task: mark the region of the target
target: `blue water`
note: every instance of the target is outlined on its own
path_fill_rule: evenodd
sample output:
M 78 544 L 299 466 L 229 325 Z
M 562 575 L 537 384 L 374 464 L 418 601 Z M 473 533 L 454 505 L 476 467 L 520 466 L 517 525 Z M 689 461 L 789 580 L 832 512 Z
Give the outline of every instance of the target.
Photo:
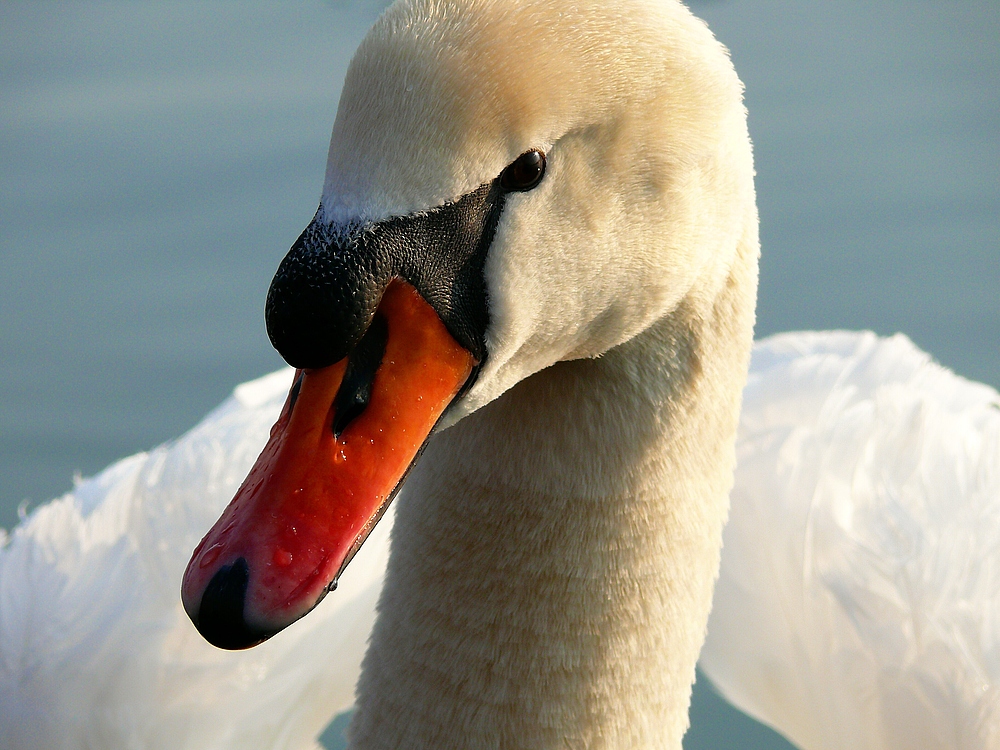
M 70 489 L 73 473 L 92 474 L 115 459 L 177 436 L 229 393 L 234 384 L 279 367 L 263 331 L 262 302 L 276 264 L 316 209 L 339 86 L 352 50 L 382 5 L 379 0 L 276 2 L 121 2 L 5 0 L 0 11 L 0 507 L 0 527 L 15 524 L 19 503 L 29 507 Z M 745 84 L 756 156 L 763 245 L 758 331 L 842 327 L 906 333 L 945 364 L 967 376 L 1000 386 L 1000 4 L 993 0 L 946 3 L 921 1 L 705 0 L 692 4 L 730 48 Z M 771 732 L 737 715 L 699 684 L 686 748 L 782 748 Z

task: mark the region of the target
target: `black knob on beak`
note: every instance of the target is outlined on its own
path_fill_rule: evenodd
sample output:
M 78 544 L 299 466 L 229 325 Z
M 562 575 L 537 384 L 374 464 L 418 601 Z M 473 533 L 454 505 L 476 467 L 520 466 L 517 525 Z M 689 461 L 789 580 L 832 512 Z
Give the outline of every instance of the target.
M 379 248 L 359 226 L 344 228 L 320 223 L 314 220 L 298 239 L 279 266 L 268 292 L 265 308 L 267 332 L 273 346 L 288 363 L 297 368 L 321 368 L 332 364 L 345 357 L 361 338 L 371 321 L 391 274 L 387 263 L 381 262 Z
M 454 201 L 428 210 L 372 222 L 334 224 L 325 222 L 320 210 L 280 264 L 268 293 L 265 309 L 267 332 L 274 347 L 289 364 L 304 369 L 322 368 L 343 359 L 358 344 L 372 320 L 385 289 L 394 276 L 408 281 L 433 308 L 455 339 L 481 362 L 486 358 L 485 335 L 489 318 L 484 269 L 485 260 L 500 219 L 507 193 L 499 177 Z

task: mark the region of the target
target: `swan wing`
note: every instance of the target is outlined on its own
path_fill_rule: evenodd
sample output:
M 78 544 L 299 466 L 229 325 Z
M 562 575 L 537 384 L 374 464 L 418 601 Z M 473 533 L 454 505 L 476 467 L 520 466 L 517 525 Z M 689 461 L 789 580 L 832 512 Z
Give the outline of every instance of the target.
M 213 648 L 197 633 L 179 603 L 180 580 L 191 551 L 234 494 L 264 444 L 287 393 L 293 371 L 289 368 L 238 387 L 232 396 L 180 439 L 115 463 L 96 477 L 78 482 L 72 492 L 37 509 L 13 531 L 0 551 L 0 748 L 191 748 L 316 748 L 315 738 L 336 712 L 350 705 L 386 562 L 390 524 L 381 523 L 343 578 L 336 596 L 328 597 L 310 618 L 255 649 L 234 654 Z
M 870 333 L 785 333 L 756 344 L 745 394 L 737 448 L 737 468 L 717 590 L 700 666 L 733 704 L 779 730 L 805 750 L 1000 748 L 1000 393 L 959 377 L 934 362 L 902 335 L 882 339 Z

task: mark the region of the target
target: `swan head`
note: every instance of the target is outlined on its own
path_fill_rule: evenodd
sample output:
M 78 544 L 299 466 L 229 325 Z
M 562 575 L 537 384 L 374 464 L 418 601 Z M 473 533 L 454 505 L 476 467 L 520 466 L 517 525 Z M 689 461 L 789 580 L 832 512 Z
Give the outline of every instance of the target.
M 546 154 L 545 175 L 533 190 L 509 194 L 483 267 L 490 319 L 485 331 L 487 357 L 474 387 L 449 411 L 447 422 L 455 421 L 497 397 L 519 380 L 559 360 L 595 356 L 627 340 L 664 315 L 698 284 L 708 296 L 724 276 L 748 217 L 755 218 L 751 159 L 740 83 L 724 50 L 701 21 L 675 0 L 638 0 L 610 5 L 598 1 L 514 3 L 492 0 L 397 2 L 387 10 L 359 47 L 347 75 L 333 132 L 319 220 L 336 224 L 411 215 L 453 202 L 494 180 L 521 155 L 535 148 Z
M 507 0 L 400 0 L 383 14 L 359 47 L 349 68 L 333 130 L 323 194 L 317 215 L 279 267 L 267 301 L 268 333 L 279 352 L 301 371 L 271 440 L 239 494 L 193 555 L 181 590 L 186 609 L 209 640 L 226 647 L 252 646 L 304 614 L 321 599 L 380 516 L 430 431 L 452 425 L 532 374 L 562 360 L 597 356 L 635 336 L 686 300 L 710 304 L 725 283 L 740 244 L 756 231 L 752 160 L 739 81 L 725 51 L 703 24 L 677 0 L 635 0 L 611 5 L 595 0 L 512 3 Z M 419 400 L 419 416 L 401 413 Z

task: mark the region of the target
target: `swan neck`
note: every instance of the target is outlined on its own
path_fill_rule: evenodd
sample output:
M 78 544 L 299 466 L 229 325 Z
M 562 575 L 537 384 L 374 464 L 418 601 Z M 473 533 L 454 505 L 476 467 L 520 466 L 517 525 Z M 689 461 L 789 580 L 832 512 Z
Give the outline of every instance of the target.
M 526 380 L 494 402 L 435 438 L 399 500 L 386 583 L 358 690 L 358 705 L 350 728 L 351 748 L 512 747 L 553 748 L 681 748 L 695 667 L 710 606 L 734 465 L 733 443 L 751 339 L 757 251 L 753 245 L 742 254 L 723 290 L 706 306 L 692 298 L 640 336 L 597 359 L 563 362 Z

